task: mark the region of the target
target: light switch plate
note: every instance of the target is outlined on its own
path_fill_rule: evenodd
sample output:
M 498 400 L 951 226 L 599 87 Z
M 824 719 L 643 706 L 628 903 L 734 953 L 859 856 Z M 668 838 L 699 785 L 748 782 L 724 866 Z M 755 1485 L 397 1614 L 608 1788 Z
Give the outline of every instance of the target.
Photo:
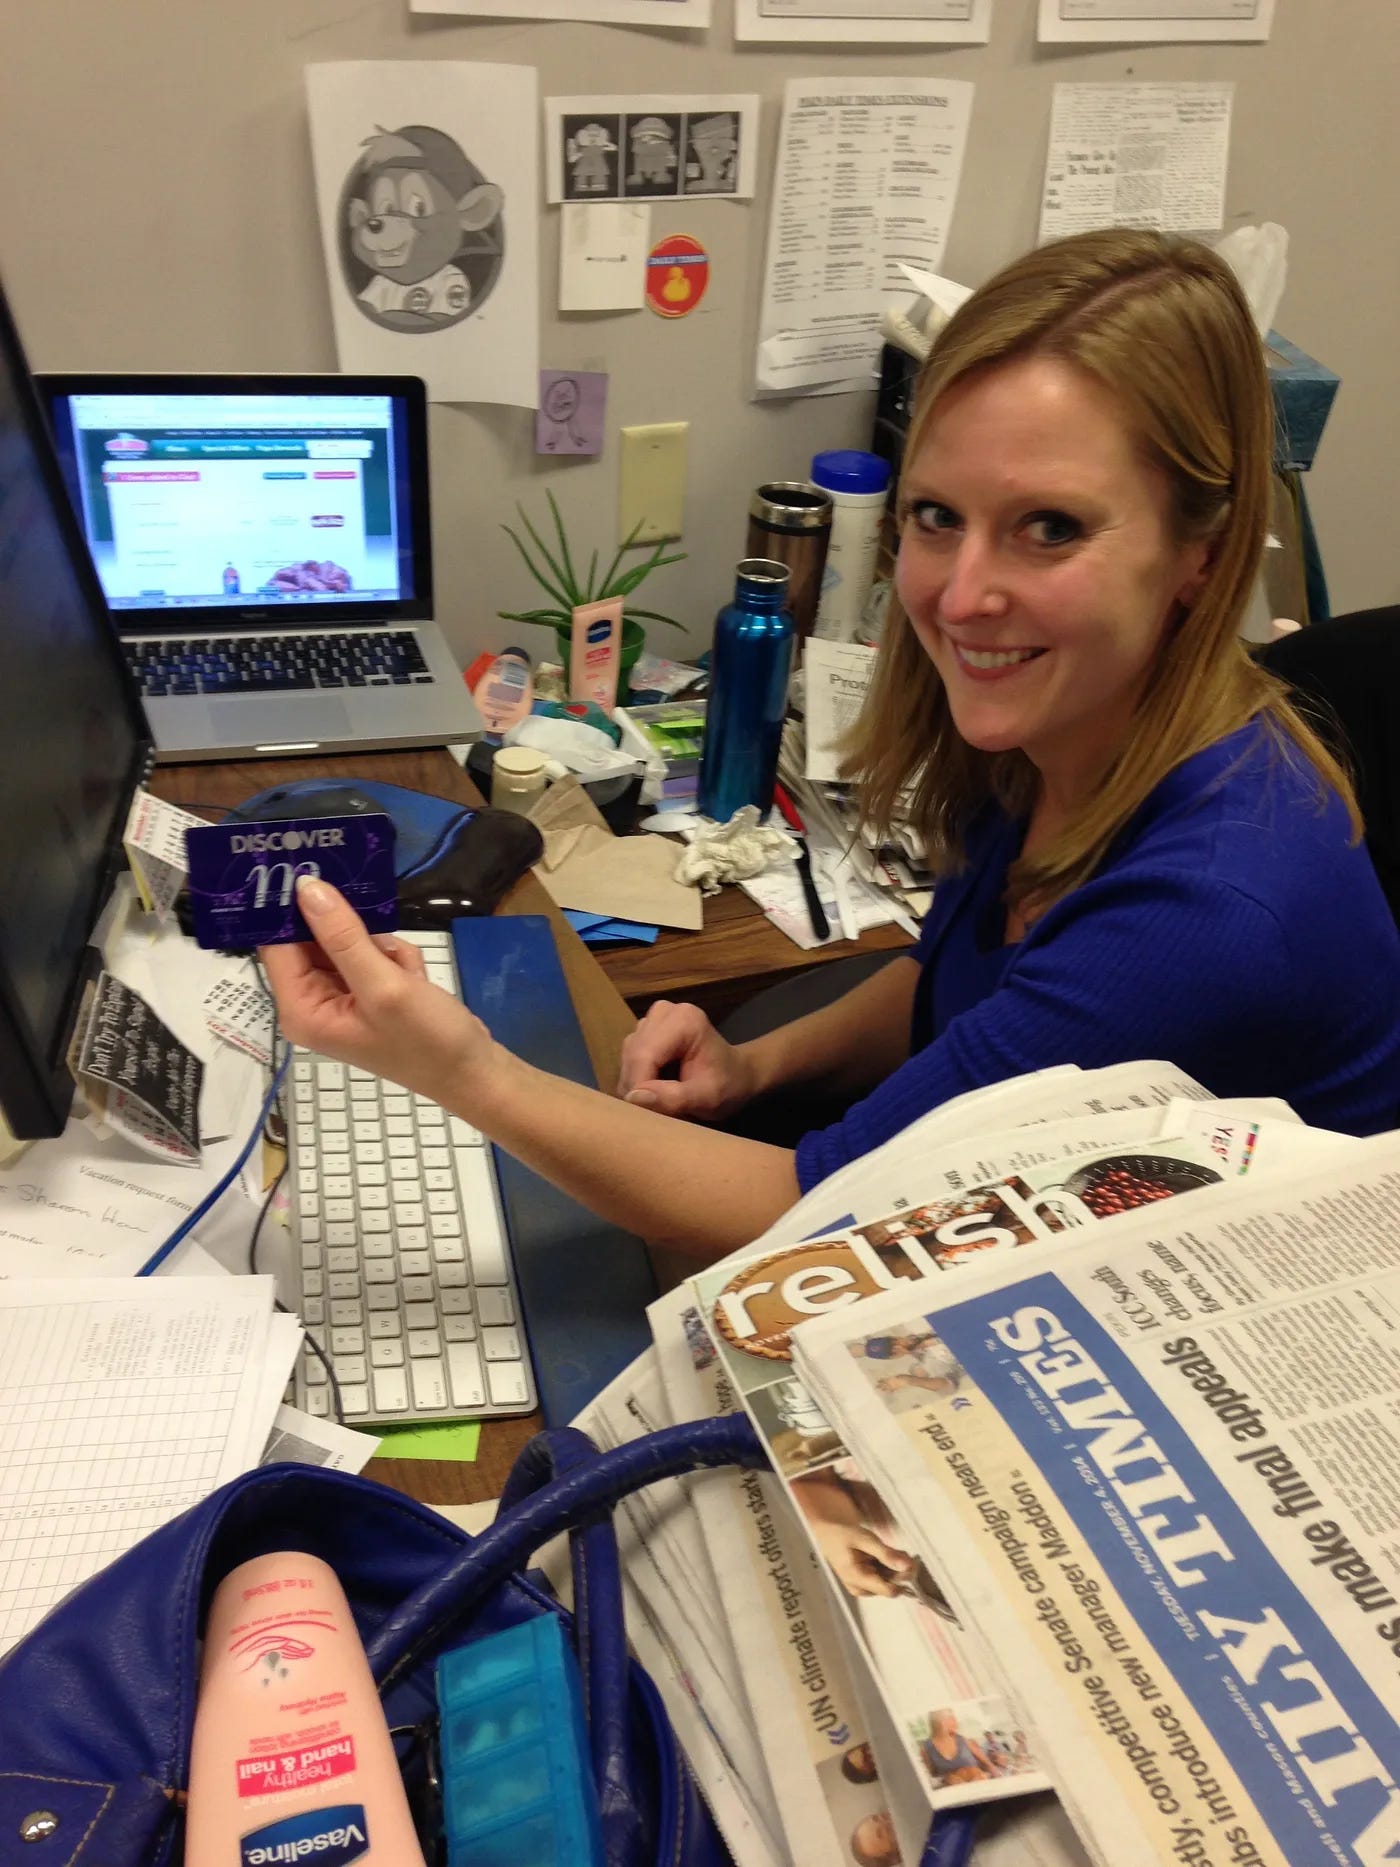
M 682 536 L 687 421 L 622 428 L 621 433 L 621 465 L 619 511 L 619 544 L 637 527 L 635 543 L 651 543 Z

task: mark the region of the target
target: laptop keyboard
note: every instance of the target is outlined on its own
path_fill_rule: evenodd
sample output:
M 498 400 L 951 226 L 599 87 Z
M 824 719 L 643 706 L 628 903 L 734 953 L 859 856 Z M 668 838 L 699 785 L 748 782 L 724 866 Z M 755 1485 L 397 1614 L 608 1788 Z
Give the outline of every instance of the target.
M 433 681 L 413 630 L 251 636 L 241 638 L 127 641 L 122 645 L 144 698 L 194 694 L 223 695 L 420 684 Z
M 299 1050 L 294 1058 L 288 1110 L 292 1220 L 300 1257 L 302 1321 L 334 1365 L 345 1421 L 406 1422 L 528 1412 L 535 1406 L 535 1390 L 490 1149 L 477 1131 L 433 1102 L 363 1071 Z M 304 1349 L 296 1377 L 296 1404 L 323 1418 L 335 1410 L 324 1365 Z M 430 980 L 456 994 L 458 977 L 447 932 L 399 934 L 422 949 Z

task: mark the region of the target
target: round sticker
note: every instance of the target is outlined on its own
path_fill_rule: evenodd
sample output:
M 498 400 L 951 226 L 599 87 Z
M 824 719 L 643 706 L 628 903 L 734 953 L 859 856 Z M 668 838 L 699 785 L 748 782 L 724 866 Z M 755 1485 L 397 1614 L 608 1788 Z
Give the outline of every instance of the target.
M 646 299 L 651 309 L 659 315 L 670 318 L 685 316 L 699 304 L 707 288 L 709 276 L 709 260 L 704 248 L 690 235 L 676 234 L 667 237 L 653 247 L 646 261 Z

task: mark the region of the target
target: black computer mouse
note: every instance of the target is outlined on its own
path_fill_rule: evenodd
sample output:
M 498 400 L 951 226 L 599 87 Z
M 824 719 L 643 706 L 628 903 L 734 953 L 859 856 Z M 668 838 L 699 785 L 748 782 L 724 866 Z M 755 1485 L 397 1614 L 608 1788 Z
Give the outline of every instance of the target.
M 295 784 L 264 791 L 244 805 L 228 811 L 225 821 L 278 820 L 287 818 L 349 816 L 382 813 L 385 808 L 347 781 L 299 781 Z

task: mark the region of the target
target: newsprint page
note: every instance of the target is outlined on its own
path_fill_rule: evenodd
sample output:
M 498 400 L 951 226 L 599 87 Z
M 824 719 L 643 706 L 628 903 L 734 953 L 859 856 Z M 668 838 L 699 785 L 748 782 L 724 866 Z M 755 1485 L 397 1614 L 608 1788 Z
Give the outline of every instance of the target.
M 827 1422 L 895 1513 L 958 1619 L 984 1632 L 1009 1702 L 1095 1860 L 1118 1867 L 1350 1864 L 1373 1867 L 1400 1857 L 1400 1144 L 1388 1136 L 1298 1156 L 1298 1166 L 1226 1181 L 1107 1221 L 1047 1251 L 987 1253 L 952 1279 L 905 1285 L 858 1302 L 848 1289 L 793 1332 L 794 1366 Z M 938 1371 L 921 1390 L 888 1386 L 884 1343 Z

